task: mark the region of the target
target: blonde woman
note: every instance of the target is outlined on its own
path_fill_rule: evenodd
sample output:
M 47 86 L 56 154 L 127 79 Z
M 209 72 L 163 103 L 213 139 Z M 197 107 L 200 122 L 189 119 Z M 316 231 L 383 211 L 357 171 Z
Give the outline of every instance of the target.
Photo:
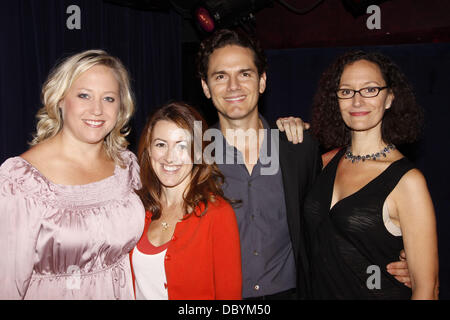
M 7 159 L 0 168 L 0 250 L 3 255 L 0 261 L 0 299 L 133 299 L 133 288 L 128 253 L 135 245 L 143 230 L 145 213 L 142 203 L 133 190 L 139 187 L 138 165 L 135 156 L 126 149 L 127 124 L 134 110 L 134 104 L 130 88 L 128 73 L 120 61 L 101 50 L 89 50 L 67 58 L 52 71 L 42 89 L 42 108 L 38 113 L 37 130 L 31 148 L 20 156 Z

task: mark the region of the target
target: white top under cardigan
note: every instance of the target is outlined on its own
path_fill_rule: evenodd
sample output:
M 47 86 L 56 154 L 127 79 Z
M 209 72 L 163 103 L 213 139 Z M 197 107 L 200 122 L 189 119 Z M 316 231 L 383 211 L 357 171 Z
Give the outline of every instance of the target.
M 168 300 L 167 283 L 164 264 L 167 248 L 170 242 L 158 247 L 153 246 L 149 241 L 147 237 L 142 237 L 133 251 L 132 257 L 135 280 L 136 300 Z

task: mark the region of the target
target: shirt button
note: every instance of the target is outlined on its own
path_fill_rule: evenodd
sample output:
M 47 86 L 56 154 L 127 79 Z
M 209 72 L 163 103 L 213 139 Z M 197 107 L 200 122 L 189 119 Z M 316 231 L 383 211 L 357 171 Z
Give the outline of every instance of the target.
M 259 254 L 259 252 L 255 250 L 254 253 L 253 251 L 254 256 L 258 256 Z
M 254 290 L 257 291 L 261 288 L 260 287 L 258 284 L 254 286 Z
M 248 185 L 250 188 L 252 184 L 249 180 Z

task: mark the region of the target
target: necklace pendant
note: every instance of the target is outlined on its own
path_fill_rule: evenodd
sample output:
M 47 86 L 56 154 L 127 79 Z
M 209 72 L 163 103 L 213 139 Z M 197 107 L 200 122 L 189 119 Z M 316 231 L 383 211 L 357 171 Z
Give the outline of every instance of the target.
M 162 222 L 161 224 L 163 231 L 166 231 L 168 229 L 169 225 L 167 222 Z

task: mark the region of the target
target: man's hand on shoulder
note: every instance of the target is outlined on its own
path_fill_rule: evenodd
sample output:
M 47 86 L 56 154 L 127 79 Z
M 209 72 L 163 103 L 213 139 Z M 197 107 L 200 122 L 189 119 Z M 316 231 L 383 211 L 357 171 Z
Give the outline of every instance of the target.
M 282 117 L 284 118 L 279 118 L 276 122 L 278 128 L 281 132 L 285 132 L 287 139 L 294 144 L 303 142 L 303 130 L 306 130 L 310 128 L 309 123 L 303 122 L 302 118 L 294 117 Z
M 389 263 L 387 266 L 387 271 L 393 276 L 397 279 L 397 281 L 401 282 L 406 286 L 410 288 L 411 288 L 411 278 L 410 278 L 408 266 L 405 251 L 402 249 L 400 253 L 399 260 L 399 261 Z

